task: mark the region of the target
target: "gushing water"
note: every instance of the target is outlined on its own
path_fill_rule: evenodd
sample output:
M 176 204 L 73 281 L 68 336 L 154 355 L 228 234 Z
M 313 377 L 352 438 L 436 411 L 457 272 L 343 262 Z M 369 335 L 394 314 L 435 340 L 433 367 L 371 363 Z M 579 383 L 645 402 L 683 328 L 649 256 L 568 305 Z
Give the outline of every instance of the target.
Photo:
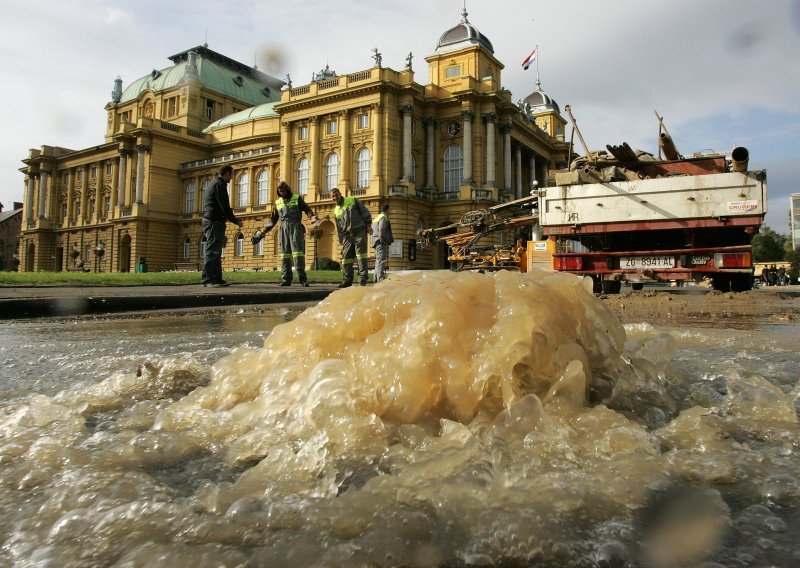
M 791 338 L 736 332 L 665 330 L 647 324 L 624 327 L 579 280 L 564 274 L 463 274 L 433 272 L 395 276 L 373 287 L 345 289 L 274 329 L 259 348 L 251 340 L 212 363 L 192 354 L 167 352 L 131 366 L 129 352 L 109 356 L 108 373 L 53 392 L 8 396 L 0 409 L 0 537 L 4 564 L 47 566 L 344 566 L 540 565 L 557 566 L 691 566 L 709 560 L 731 566 L 792 564 L 800 560 L 795 545 L 800 534 L 800 469 L 797 404 L 799 358 Z

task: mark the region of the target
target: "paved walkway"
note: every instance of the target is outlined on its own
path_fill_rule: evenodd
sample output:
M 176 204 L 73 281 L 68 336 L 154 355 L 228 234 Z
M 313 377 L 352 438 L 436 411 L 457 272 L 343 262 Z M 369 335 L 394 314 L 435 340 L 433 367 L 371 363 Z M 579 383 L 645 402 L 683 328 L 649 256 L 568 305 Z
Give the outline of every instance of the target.
M 293 303 L 297 302 L 320 301 L 336 289 L 336 283 L 312 283 L 307 289 L 296 284 L 284 288 L 275 283 L 260 283 L 256 284 L 236 284 L 223 288 L 203 287 L 199 285 L 128 286 L 120 287 L 0 287 L 0 320 L 45 317 L 57 317 L 120 312 L 201 307 L 219 307 L 241 305 Z

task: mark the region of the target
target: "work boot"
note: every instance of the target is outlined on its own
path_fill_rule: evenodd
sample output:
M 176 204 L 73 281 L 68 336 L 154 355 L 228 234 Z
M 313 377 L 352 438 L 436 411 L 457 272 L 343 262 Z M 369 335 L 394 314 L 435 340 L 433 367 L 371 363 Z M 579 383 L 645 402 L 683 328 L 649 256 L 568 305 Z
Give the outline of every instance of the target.
M 288 281 L 283 280 L 283 281 L 280 282 L 280 286 L 290 286 L 291 283 Z
M 346 288 L 351 286 L 353 282 L 349 282 L 345 281 L 346 282 L 342 282 L 337 288 Z
M 302 287 L 309 287 L 309 282 L 307 281 L 303 281 L 300 283 Z
M 366 286 L 367 284 L 366 280 L 361 279 L 363 280 L 360 281 L 360 285 L 362 286 Z

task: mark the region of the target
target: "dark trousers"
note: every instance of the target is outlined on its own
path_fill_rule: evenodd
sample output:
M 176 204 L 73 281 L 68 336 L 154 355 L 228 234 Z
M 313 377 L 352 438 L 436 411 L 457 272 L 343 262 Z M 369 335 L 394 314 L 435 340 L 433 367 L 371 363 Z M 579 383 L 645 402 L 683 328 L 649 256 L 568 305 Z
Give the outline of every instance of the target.
M 202 221 L 202 227 L 206 240 L 206 244 L 202 277 L 202 283 L 218 283 L 222 281 L 222 270 L 221 259 L 222 251 L 226 243 L 225 228 L 225 222 L 211 221 L 204 219 Z

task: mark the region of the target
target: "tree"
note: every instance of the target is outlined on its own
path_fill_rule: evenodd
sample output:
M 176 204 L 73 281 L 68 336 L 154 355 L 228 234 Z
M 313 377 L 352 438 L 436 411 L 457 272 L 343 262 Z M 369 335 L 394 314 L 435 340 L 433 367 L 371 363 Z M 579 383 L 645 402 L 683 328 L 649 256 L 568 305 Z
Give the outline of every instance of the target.
M 785 245 L 788 239 L 785 235 L 780 235 L 765 225 L 763 225 L 759 234 L 755 235 L 752 240 L 752 253 L 754 262 L 779 262 L 784 260 L 786 252 Z

